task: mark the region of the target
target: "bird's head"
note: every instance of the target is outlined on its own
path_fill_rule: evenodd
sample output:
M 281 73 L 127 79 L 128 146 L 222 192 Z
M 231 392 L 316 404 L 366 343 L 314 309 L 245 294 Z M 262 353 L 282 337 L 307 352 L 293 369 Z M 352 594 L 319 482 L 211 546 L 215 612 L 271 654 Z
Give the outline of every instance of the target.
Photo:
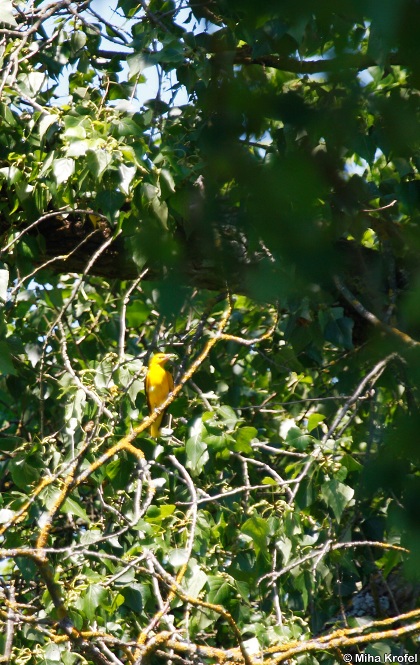
M 149 365 L 159 365 L 164 366 L 166 363 L 168 361 L 176 358 L 176 354 L 157 352 L 151 359 Z

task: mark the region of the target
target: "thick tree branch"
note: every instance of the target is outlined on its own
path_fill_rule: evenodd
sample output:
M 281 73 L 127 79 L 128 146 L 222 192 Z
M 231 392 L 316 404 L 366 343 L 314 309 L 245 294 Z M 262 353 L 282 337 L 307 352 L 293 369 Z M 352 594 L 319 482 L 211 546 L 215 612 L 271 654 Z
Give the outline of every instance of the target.
M 234 61 L 237 64 L 251 65 L 256 64 L 298 74 L 314 74 L 324 72 L 328 72 L 346 69 L 354 69 L 360 71 L 379 64 L 370 56 L 362 53 L 344 53 L 332 58 L 319 58 L 312 60 L 300 60 L 286 56 L 282 56 L 275 54 L 268 54 L 256 57 L 252 57 L 252 49 L 247 45 L 237 49 Z M 390 54 L 387 62 L 391 65 L 401 64 L 399 54 Z

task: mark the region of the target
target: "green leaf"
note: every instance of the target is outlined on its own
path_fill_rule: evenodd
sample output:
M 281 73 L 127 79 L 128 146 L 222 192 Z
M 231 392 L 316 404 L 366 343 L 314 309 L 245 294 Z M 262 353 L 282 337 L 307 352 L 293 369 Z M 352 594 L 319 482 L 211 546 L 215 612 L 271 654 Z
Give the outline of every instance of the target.
M 175 506 L 170 504 L 160 505 L 162 506 L 151 505 L 146 514 L 147 521 L 153 523 L 159 523 L 171 516 L 175 510 Z
M 28 488 L 39 480 L 40 474 L 40 470 L 31 464 L 30 458 L 18 456 L 13 459 L 9 462 L 8 468 L 12 476 L 13 481 L 17 486 L 27 492 Z
M 306 434 L 303 434 L 299 428 L 291 426 L 287 433 L 286 439 L 286 443 L 292 447 L 297 449 L 303 451 L 311 444 L 312 438 Z
M 144 393 L 144 381 L 142 380 L 134 380 L 136 381 L 131 381 L 127 393 L 133 405 L 135 405 L 137 397 L 140 393 Z
M 144 246 L 143 241 L 142 234 L 140 233 L 133 238 L 130 238 L 129 242 L 127 242 L 127 251 L 129 252 L 132 259 L 137 267 L 139 271 L 142 270 L 148 260 L 148 248 Z
M 112 155 L 106 150 L 104 149 L 94 150 L 89 150 L 86 155 L 86 159 L 89 170 L 94 177 L 100 181 L 104 173 L 110 165 L 112 160 Z
M 377 565 L 381 568 L 385 580 L 391 572 L 396 569 L 401 561 L 403 553 L 398 551 L 390 550 L 385 552 L 379 561 L 377 561 Z M 394 544 L 399 544 L 398 542 Z
M 79 157 L 85 155 L 89 148 L 91 148 L 91 142 L 87 140 L 76 140 L 72 141 L 66 151 L 66 155 L 69 157 Z
M 72 419 L 76 421 L 76 424 L 80 424 L 82 420 L 86 403 L 86 395 L 85 391 L 80 388 L 75 391 L 75 392 L 68 400 L 65 406 L 65 419 L 68 424 Z M 75 428 L 72 423 L 72 429 L 76 429 Z
M 115 490 L 121 490 L 128 485 L 132 476 L 133 470 L 131 461 L 120 457 L 110 462 L 106 467 L 106 476 L 111 480 L 112 486 Z
M 182 581 L 182 590 L 192 598 L 198 598 L 201 591 L 208 581 L 207 575 L 198 564 L 196 559 L 190 559 L 187 571 Z
M 140 614 L 143 608 L 143 589 L 142 585 L 134 582 L 129 586 L 125 587 L 120 591 L 124 598 L 124 604 L 128 606 L 132 610 L 137 613 Z
M 268 522 L 255 514 L 242 525 L 241 532 L 252 538 L 257 556 L 261 553 L 264 557 L 268 557 L 268 551 L 267 544 L 268 546 L 269 527 Z
M 76 665 L 80 661 L 80 657 L 78 653 L 67 651 L 62 651 L 61 657 L 63 665 Z M 77 613 L 75 612 L 70 612 L 70 617 L 73 623 L 77 630 L 82 630 L 83 622 L 79 616 L 79 623 L 76 619 Z
M 120 182 L 120 186 L 121 190 L 124 194 L 129 195 L 130 191 L 130 185 L 136 173 L 136 166 L 131 167 L 121 164 L 119 167 Z
M 132 302 L 127 306 L 126 313 L 127 325 L 131 328 L 137 328 L 146 322 L 150 313 L 150 308 L 147 304 L 143 303 L 139 300 L 135 300 L 137 301 Z
M 89 523 L 90 521 L 85 509 L 76 501 L 68 496 L 61 508 L 62 512 L 71 514 L 76 516 L 80 518 L 85 522 Z
M 325 419 L 325 415 L 316 413 L 312 413 L 309 417 L 307 426 L 308 432 L 310 432 L 318 427 L 319 424 Z
M 97 615 L 101 605 L 105 601 L 107 594 L 106 590 L 98 584 L 89 584 L 87 589 L 80 597 L 75 604 L 78 609 L 81 610 L 89 621 L 93 621 Z
M 32 98 L 36 96 L 47 81 L 45 74 L 39 71 L 32 71 L 28 73 L 20 75 L 18 78 L 18 86 L 22 91 L 25 94 Z
M 163 228 L 166 229 L 168 228 L 167 224 L 168 218 L 168 207 L 165 201 L 161 200 L 157 197 L 152 200 L 151 205 L 151 210 L 156 218 L 161 222 Z
M 1 178 L 11 185 L 13 185 L 17 183 L 21 180 L 23 176 L 22 172 L 19 168 L 14 165 L 0 168 L 0 174 Z
M 303 608 L 306 609 L 309 599 L 308 587 L 306 581 L 305 576 L 299 568 L 292 569 L 294 592 L 299 594 L 299 598 L 303 605 Z
M 341 307 L 337 307 L 326 310 L 320 310 L 318 316 L 320 324 L 324 331 L 325 339 L 338 346 L 348 349 L 353 348 L 352 336 L 353 326 L 353 320 L 347 317 L 343 316 L 343 311 Z
M 36 567 L 35 562 L 24 557 L 16 560 L 15 565 L 17 567 L 23 578 L 26 582 L 31 583 L 36 575 Z
M 356 459 L 350 455 L 346 454 L 342 457 L 341 462 L 342 466 L 346 468 L 348 471 L 353 472 L 355 471 L 360 473 L 363 469 L 363 465 Z
M 261 481 L 261 484 L 266 485 L 276 485 L 278 484 L 276 480 L 273 477 L 269 476 L 264 476 Z
M 98 210 L 104 214 L 112 222 L 116 215 L 120 210 L 123 205 L 125 200 L 125 196 L 121 192 L 105 190 L 105 191 L 100 192 L 96 195 L 95 204 Z
M 156 99 L 150 99 L 145 102 L 145 106 L 153 110 L 156 115 L 162 115 L 166 113 L 170 110 L 170 108 L 169 104 L 159 99 L 154 98 Z
M 208 584 L 209 588 L 208 597 L 208 602 L 225 607 L 232 594 L 232 588 L 229 582 L 227 582 L 225 578 L 220 576 L 209 575 L 207 579 Z
M 49 128 L 57 121 L 57 117 L 53 114 L 43 113 L 40 118 L 38 128 L 40 138 L 43 138 Z
M 169 563 L 174 567 L 180 567 L 188 562 L 188 550 L 185 548 L 176 548 L 168 551 L 167 555 Z
M 233 448 L 235 452 L 240 452 L 248 454 L 252 453 L 253 450 L 250 444 L 251 440 L 255 438 L 258 432 L 256 428 L 247 426 L 239 428 L 235 434 L 235 438 L 236 440 Z
M 6 104 L 0 102 L 0 117 L 4 119 L 5 124 L 6 124 L 12 127 L 16 126 L 17 124 L 14 114 Z
M 109 358 L 105 358 L 99 365 L 95 374 L 95 380 L 94 378 L 95 385 L 98 390 L 107 389 L 112 383 L 114 368 L 113 361 Z
M 75 170 L 75 163 L 73 159 L 67 158 L 61 158 L 54 160 L 52 170 L 57 185 L 64 183 L 74 174 Z
M 234 588 L 237 590 L 240 595 L 241 599 L 248 605 L 250 605 L 250 586 L 251 585 L 246 582 L 242 581 L 234 580 L 233 583 Z
M 86 545 L 86 546 L 96 542 L 102 537 L 101 531 L 100 531 L 96 529 L 91 529 L 88 531 L 86 531 L 81 534 L 80 539 L 80 544 L 82 545 Z
M 71 123 L 66 129 L 63 134 L 66 138 L 71 141 L 76 140 L 78 141 L 86 139 L 87 135 L 87 132 L 84 126 L 80 123 L 75 124 Z
M 58 645 L 53 643 L 50 643 L 46 645 L 44 653 L 45 653 L 45 657 L 48 661 L 55 662 L 61 662 L 61 651 Z
M 144 69 L 153 65 L 154 63 L 146 56 L 140 53 L 136 53 L 127 57 L 127 62 L 129 69 L 129 77 L 130 79 L 142 73 Z
M 77 32 L 73 32 L 71 36 L 71 46 L 73 51 L 76 52 L 80 51 L 86 44 L 87 42 L 87 35 L 79 29 Z
M 12 0 L 2 0 L 2 2 L 0 5 L 0 23 L 2 23 L 13 27 L 17 27 L 17 23 L 15 17 L 14 19 Z
M 284 566 L 288 564 L 293 549 L 292 542 L 285 534 L 278 540 L 276 544 L 282 556 L 282 563 Z
M 42 349 L 41 345 L 31 344 L 25 344 L 25 351 L 27 355 L 28 359 L 34 368 L 38 364 L 42 357 Z
M 231 407 L 227 405 L 223 405 L 217 409 L 217 414 L 226 425 L 229 429 L 233 429 L 238 421 L 235 411 Z
M 192 476 L 199 476 L 203 469 L 209 458 L 207 449 L 207 445 L 202 439 L 201 432 L 188 439 L 186 446 L 186 452 L 187 460 L 186 467 L 191 470 Z
M 159 178 L 162 199 L 166 199 L 175 192 L 175 183 L 172 174 L 166 169 L 162 169 L 160 173 Z
M 338 522 L 340 521 L 344 510 L 352 500 L 354 495 L 354 490 L 350 487 L 334 479 L 324 482 L 321 488 L 321 495 L 327 505 L 331 507 Z

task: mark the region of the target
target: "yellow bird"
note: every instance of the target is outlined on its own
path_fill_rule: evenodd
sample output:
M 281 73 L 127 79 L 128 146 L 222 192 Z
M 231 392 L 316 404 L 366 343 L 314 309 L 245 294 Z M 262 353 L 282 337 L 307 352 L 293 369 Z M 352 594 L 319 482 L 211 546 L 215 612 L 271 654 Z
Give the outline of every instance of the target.
M 152 357 L 149 362 L 145 385 L 145 389 L 149 413 L 152 414 L 166 399 L 174 387 L 172 374 L 164 368 L 166 362 L 176 357 L 174 354 L 167 354 L 159 352 Z M 150 430 L 151 436 L 155 438 L 159 437 L 161 422 L 165 413 L 161 413 L 151 425 Z

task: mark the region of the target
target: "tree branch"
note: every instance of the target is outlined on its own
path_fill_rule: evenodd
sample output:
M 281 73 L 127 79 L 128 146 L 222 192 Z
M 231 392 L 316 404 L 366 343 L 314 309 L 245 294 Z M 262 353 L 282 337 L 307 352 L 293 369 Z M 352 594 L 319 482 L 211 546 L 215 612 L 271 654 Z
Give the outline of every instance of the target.
M 313 74 L 348 69 L 354 69 L 361 71 L 370 67 L 378 65 L 377 63 L 371 56 L 360 53 L 347 53 L 341 54 L 333 58 L 320 58 L 313 60 L 300 60 L 286 56 L 280 56 L 276 54 L 269 54 L 256 57 L 252 57 L 252 50 L 250 46 L 246 45 L 237 49 L 234 60 L 235 64 L 251 65 L 256 64 L 298 74 Z M 399 54 L 389 54 L 388 59 L 388 63 L 394 65 L 401 64 Z

